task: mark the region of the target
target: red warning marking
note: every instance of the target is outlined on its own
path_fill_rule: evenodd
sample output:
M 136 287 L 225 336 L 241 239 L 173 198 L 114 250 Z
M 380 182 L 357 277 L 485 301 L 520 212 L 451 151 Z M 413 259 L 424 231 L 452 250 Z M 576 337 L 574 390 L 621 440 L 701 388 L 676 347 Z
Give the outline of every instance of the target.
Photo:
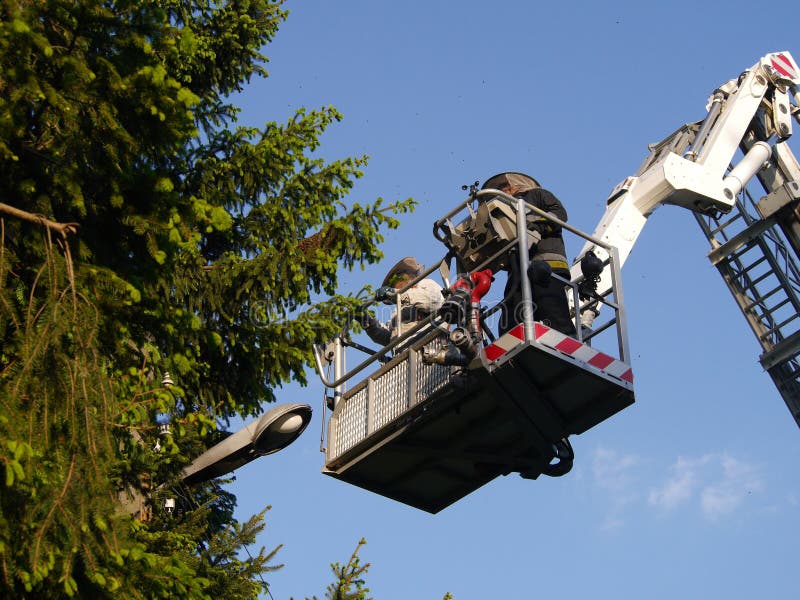
M 494 344 L 485 347 L 485 354 L 488 360 L 493 361 L 501 356 L 506 353 L 506 350 Z
M 558 350 L 566 353 L 571 355 L 577 350 L 583 346 L 583 344 L 574 339 L 569 337 L 566 337 L 558 343 L 554 348 Z
M 600 369 L 604 369 L 616 359 L 612 357 L 602 353 L 598 353 L 589 360 L 588 363 L 589 364 Z
M 782 76 L 793 79 L 797 79 L 797 74 L 791 61 L 785 54 L 777 54 L 772 56 L 771 64 Z

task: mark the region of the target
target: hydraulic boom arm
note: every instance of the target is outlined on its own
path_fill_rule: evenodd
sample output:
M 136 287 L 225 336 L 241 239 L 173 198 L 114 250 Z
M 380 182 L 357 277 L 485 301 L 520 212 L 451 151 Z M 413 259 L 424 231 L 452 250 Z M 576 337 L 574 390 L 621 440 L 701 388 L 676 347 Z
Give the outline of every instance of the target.
M 738 78 L 717 89 L 709 100 L 707 117 L 701 123 L 684 126 L 655 146 L 636 174 L 617 185 L 608 198 L 606 211 L 593 235 L 617 248 L 622 262 L 626 260 L 649 216 L 661 205 L 671 204 L 704 214 L 729 213 L 745 184 L 760 170 L 774 152 L 792 133 L 791 117 L 798 121 L 800 70 L 788 51 L 767 55 Z M 757 140 L 751 142 L 746 154 L 733 169 L 728 169 L 742 143 L 754 136 L 754 120 L 763 126 Z M 580 275 L 579 260 L 587 251 L 592 250 L 602 259 L 606 258 L 603 250 L 587 244 L 578 257 L 572 271 L 573 278 Z M 610 284 L 606 273 L 601 279 L 599 290 L 609 289 Z M 797 165 L 787 146 L 776 153 L 785 155 Z M 789 93 L 795 98 L 795 105 L 790 104 Z
M 650 147 L 651 152 L 634 176 L 628 177 L 609 194 L 606 211 L 593 235 L 618 249 L 620 262 L 624 264 L 649 216 L 661 205 L 673 204 L 693 211 L 712 247 L 708 257 L 723 277 L 764 351 L 760 360 L 773 379 L 800 426 L 800 270 L 797 259 L 800 255 L 800 167 L 787 142 L 792 134 L 793 121 L 800 123 L 800 68 L 788 52 L 769 53 L 744 73 L 715 90 L 709 99 L 705 120 L 683 126 L 664 140 Z M 590 250 L 603 260 L 607 258 L 604 250 L 586 243 L 572 268 L 573 281 L 581 277 L 580 260 Z M 753 198 L 746 186 L 755 177 L 766 195 Z M 603 270 L 597 288 L 600 293 L 610 288 L 610 269 Z M 582 323 L 590 328 L 595 313 L 589 309 L 582 313 Z

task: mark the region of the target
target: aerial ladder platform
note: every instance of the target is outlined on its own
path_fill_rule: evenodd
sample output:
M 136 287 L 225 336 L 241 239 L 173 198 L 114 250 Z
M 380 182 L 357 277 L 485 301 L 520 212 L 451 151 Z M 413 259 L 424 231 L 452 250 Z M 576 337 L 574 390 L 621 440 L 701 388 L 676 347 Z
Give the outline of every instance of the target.
M 712 93 L 704 120 L 685 125 L 654 146 L 636 173 L 612 189 L 604 215 L 591 235 L 498 190 L 470 188 L 469 196 L 434 224 L 434 236 L 446 246 L 447 254 L 406 286 L 438 273 L 446 295 L 444 307 L 380 349 L 369 349 L 354 341 L 348 326 L 330 342 L 315 348 L 316 369 L 331 394 L 332 413 L 328 422 L 323 473 L 434 514 L 499 476 L 517 473 L 527 479 L 566 474 L 574 458 L 569 437 L 582 434 L 632 404 L 635 400 L 621 274 L 621 270 L 649 216 L 661 205 L 676 205 L 692 211 L 712 247 L 708 258 L 721 274 L 762 348 L 761 361 L 800 426 L 800 212 L 800 168 L 788 144 L 794 122 L 800 121 L 800 70 L 789 52 L 772 53 Z M 490 323 L 502 304 L 485 301 L 494 275 L 513 267 L 528 273 L 528 249 L 539 240 L 525 225 L 531 217 L 549 219 L 567 235 L 582 237 L 583 246 L 572 266 L 570 281 L 552 275 L 551 285 L 563 285 L 575 318 L 576 334 L 570 337 L 534 320 L 530 281 L 522 276 L 523 313 L 520 325 L 501 336 L 494 335 Z M 363 352 L 360 364 L 348 369 L 348 353 Z
M 633 385 L 618 259 L 614 248 L 499 190 L 473 190 L 469 197 L 434 225 L 434 235 L 450 248 L 446 256 L 413 279 L 406 288 L 427 277 L 440 276 L 447 294 L 442 309 L 374 353 L 348 371 L 345 350 L 363 347 L 351 341 L 347 331 L 316 351 L 317 366 L 325 384 L 333 390 L 333 412 L 328 423 L 325 474 L 435 514 L 500 475 L 516 473 L 528 479 L 566 474 L 573 464 L 569 436 L 581 434 L 634 402 Z M 612 282 L 608 290 L 588 303 L 580 301 L 583 279 L 552 282 L 569 290 L 580 306 L 601 303 L 609 309 L 593 331 L 579 329 L 574 338 L 533 320 L 529 278 L 522 278 L 526 310 L 521 323 L 500 337 L 493 335 L 489 323 L 502 302 L 484 303 L 493 273 L 509 268 L 509 260 L 518 260 L 520 272 L 528 272 L 528 250 L 538 233 L 516 226 L 533 213 L 553 221 L 566 232 L 606 249 Z M 370 367 L 375 370 L 347 390 L 344 383 Z

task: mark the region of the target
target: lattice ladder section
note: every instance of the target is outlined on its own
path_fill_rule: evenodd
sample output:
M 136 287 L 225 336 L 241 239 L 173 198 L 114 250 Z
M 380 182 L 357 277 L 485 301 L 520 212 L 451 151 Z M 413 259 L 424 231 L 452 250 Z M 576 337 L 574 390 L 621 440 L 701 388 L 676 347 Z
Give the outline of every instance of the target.
M 800 427 L 800 268 L 798 268 L 797 215 L 796 211 L 797 183 L 781 175 L 781 167 L 775 163 L 758 176 L 768 196 L 756 199 L 747 189 L 741 194 L 734 209 L 726 215 L 711 217 L 694 213 L 712 248 L 708 258 L 719 271 L 763 349 L 759 361 L 769 374 L 785 401 L 796 422 Z M 769 206 L 783 195 L 784 207 L 771 215 Z M 791 202 L 786 201 L 787 190 L 795 196 Z

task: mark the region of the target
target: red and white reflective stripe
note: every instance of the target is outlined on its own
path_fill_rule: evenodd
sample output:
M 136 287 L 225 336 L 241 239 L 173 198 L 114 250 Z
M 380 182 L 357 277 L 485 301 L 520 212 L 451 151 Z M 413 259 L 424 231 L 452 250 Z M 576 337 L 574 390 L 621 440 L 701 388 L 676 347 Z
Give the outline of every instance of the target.
M 578 341 L 573 338 L 540 323 L 534 323 L 534 335 L 535 341 L 583 362 L 601 371 L 624 381 L 633 383 L 633 375 L 631 367 L 627 364 L 615 358 Z M 520 324 L 484 349 L 484 354 L 489 361 L 495 361 L 512 349 L 518 346 L 524 339 L 524 326 Z
M 797 68 L 790 56 L 783 53 L 771 55 L 771 65 L 777 72 L 783 76 L 794 80 L 798 79 L 798 75 Z
M 524 332 L 523 325 L 519 325 L 505 334 L 484 349 L 484 354 L 488 360 L 493 361 L 499 358 L 518 345 L 522 341 L 524 341 Z

